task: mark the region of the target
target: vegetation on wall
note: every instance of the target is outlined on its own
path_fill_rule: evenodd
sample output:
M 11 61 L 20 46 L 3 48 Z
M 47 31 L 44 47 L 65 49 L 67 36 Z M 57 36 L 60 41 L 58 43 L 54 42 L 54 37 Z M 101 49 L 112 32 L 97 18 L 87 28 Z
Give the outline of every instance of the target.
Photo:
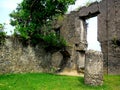
M 0 45 L 3 45 L 5 43 L 6 33 L 4 32 L 0 32 Z
M 63 44 L 59 46 L 63 46 L 66 44 L 62 42 L 65 40 L 58 38 L 58 37 L 56 33 L 51 33 L 52 27 L 52 21 L 56 19 L 57 19 L 58 16 L 62 15 L 66 12 L 69 5 L 74 3 L 76 1 L 74 0 L 23 0 L 23 2 L 19 4 L 17 8 L 10 14 L 11 20 L 11 25 L 15 26 L 15 31 L 14 29 L 15 34 L 19 35 L 25 39 L 26 40 L 30 40 L 32 44 L 36 44 L 40 42 L 38 41 L 41 39 L 49 44 L 53 45 L 54 46 L 58 46 L 59 43 Z M 42 28 L 45 27 L 47 28 Z
M 3 45 L 5 43 L 6 33 L 2 30 L 4 30 L 4 25 L 2 24 L 0 24 L 0 45 Z
M 4 25 L 0 23 L 0 31 L 1 33 L 4 29 Z
M 116 48 L 116 47 L 120 47 L 120 39 L 118 39 L 118 38 L 114 36 L 112 40 L 111 39 L 112 45 L 112 46 Z

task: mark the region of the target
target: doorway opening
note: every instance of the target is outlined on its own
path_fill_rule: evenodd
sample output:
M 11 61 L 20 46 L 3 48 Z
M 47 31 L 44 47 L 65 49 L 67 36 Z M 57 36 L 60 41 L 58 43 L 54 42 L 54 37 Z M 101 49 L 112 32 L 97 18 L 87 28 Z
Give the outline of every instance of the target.
M 87 35 L 88 49 L 87 47 L 88 51 L 90 49 L 98 51 L 101 51 L 100 43 L 98 42 L 97 37 L 97 30 L 98 32 L 97 23 L 97 15 L 96 17 L 92 17 L 92 18 L 86 20 L 87 24 L 88 24 L 87 27 Z

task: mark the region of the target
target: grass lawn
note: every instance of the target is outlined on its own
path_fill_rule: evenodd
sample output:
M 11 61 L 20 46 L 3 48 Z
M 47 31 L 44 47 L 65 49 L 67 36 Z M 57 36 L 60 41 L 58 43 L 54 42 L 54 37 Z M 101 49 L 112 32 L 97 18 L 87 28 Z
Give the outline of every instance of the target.
M 25 74 L 12 74 L 4 75 L 0 75 L 0 90 L 120 90 L 120 75 L 111 76 L 113 75 L 105 76 L 104 78 L 104 82 L 103 86 L 97 86 L 97 87 L 85 85 L 84 83 L 84 79 L 83 77 L 73 76 L 64 76 L 48 74 L 40 73 L 29 73 Z

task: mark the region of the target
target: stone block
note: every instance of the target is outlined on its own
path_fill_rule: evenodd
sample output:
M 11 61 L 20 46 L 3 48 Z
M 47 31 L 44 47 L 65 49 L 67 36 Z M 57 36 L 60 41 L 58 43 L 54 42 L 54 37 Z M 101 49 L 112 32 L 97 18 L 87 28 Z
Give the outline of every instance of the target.
M 53 67 L 58 68 L 59 68 L 60 64 L 63 59 L 63 55 L 59 52 L 56 52 L 52 54 L 51 62 Z
M 78 72 L 82 72 L 83 73 L 84 72 L 85 62 L 85 51 L 77 51 L 76 54 L 76 58 L 77 68 Z
M 101 52 L 94 51 L 90 50 L 91 51 L 87 51 L 86 54 L 85 65 L 85 69 L 84 78 L 85 84 L 96 86 L 98 85 L 102 85 L 103 83 L 103 57 Z
M 84 18 L 85 19 L 92 17 L 96 15 L 97 15 L 97 14 L 99 11 L 98 2 L 95 2 L 91 4 L 87 7 L 84 7 L 80 8 L 79 12 L 79 16 Z

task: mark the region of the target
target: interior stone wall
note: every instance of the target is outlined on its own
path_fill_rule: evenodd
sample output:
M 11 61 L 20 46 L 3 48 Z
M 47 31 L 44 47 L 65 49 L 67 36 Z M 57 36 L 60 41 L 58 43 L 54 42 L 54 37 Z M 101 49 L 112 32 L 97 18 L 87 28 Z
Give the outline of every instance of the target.
M 61 53 L 57 52 L 52 53 L 50 52 L 46 52 L 44 48 L 43 49 L 44 45 L 45 44 L 41 43 L 38 45 L 34 46 L 28 45 L 24 46 L 21 41 L 17 38 L 8 37 L 7 39 L 6 37 L 6 41 L 4 45 L 0 45 L 0 74 L 13 73 L 18 73 L 35 72 L 53 72 L 57 70 L 58 70 L 61 60 L 62 62 L 62 57 Z
M 69 55 L 69 57 L 67 59 L 66 66 L 63 70 L 63 71 L 68 70 L 66 71 L 77 70 L 79 73 L 79 71 L 82 72 L 84 71 L 82 71 L 84 67 L 85 56 L 85 52 L 87 49 L 87 42 L 86 37 L 87 39 L 86 35 L 87 31 L 86 27 L 87 27 L 86 21 L 85 23 L 84 20 L 80 19 L 78 16 L 79 13 L 77 11 L 73 11 L 69 14 L 65 15 L 63 23 L 60 29 L 60 35 L 67 41 L 68 45 L 63 52 L 64 55 L 64 51 L 68 53 Z
M 41 44 L 35 46 L 27 45 L 24 46 L 21 41 L 17 38 L 16 38 L 8 37 L 10 38 L 6 38 L 6 41 L 4 45 L 0 45 L 0 74 L 13 73 L 24 73 L 33 72 L 37 73 L 40 72 L 55 73 L 55 72 L 59 73 L 59 72 L 61 73 L 65 71 L 65 72 L 67 71 L 68 73 L 74 71 L 78 72 L 79 73 L 84 73 L 84 71 L 85 63 L 84 65 L 86 55 L 84 50 L 82 51 L 81 49 L 80 51 L 77 49 L 70 47 L 70 46 L 55 52 L 49 52 L 44 49 L 44 45 L 43 43 L 39 43 Z
M 60 71 L 68 70 L 69 71 L 74 70 L 81 71 L 84 67 L 85 53 L 87 49 L 87 26 L 86 19 L 97 16 L 98 18 L 98 41 L 100 42 L 104 60 L 104 69 L 105 73 L 110 74 L 120 74 L 120 23 L 120 0 L 103 0 L 100 2 L 95 2 L 91 4 L 87 7 L 83 7 L 81 8 L 77 11 L 73 11 L 69 14 L 65 15 L 63 22 L 59 25 L 56 23 L 57 27 L 55 27 L 60 29 L 60 34 L 67 42 L 67 47 L 56 52 L 52 53 L 46 52 L 43 48 L 43 44 L 38 45 L 34 47 L 33 47 L 29 45 L 25 47 L 21 44 L 21 42 L 15 39 L 15 40 L 9 39 L 11 38 L 6 39 L 6 42 L 4 46 L 0 46 L 0 73 L 7 73 L 28 72 L 49 72 L 57 70 Z
M 98 27 L 99 35 L 98 33 L 100 44 L 101 42 L 102 50 L 102 51 L 104 55 L 104 66 L 108 74 L 120 74 L 120 56 L 119 58 L 120 52 L 120 44 L 119 46 L 120 38 L 120 34 L 119 36 L 120 32 L 120 9 L 118 9 L 120 6 L 120 1 L 118 0 L 102 0 L 104 1 L 100 3 L 100 9 L 101 15 L 100 13 L 98 21 L 99 25 Z M 115 43 L 114 44 L 112 43 L 114 40 L 118 41 L 118 45 L 114 45 Z
M 87 6 L 82 7 L 77 11 L 72 11 L 70 14 L 66 15 L 66 17 L 63 22 L 62 28 L 60 29 L 61 35 L 62 36 L 66 39 L 69 45 L 72 49 L 71 54 L 70 52 L 71 59 L 76 57 L 76 55 L 75 53 L 79 51 L 80 52 L 86 52 L 87 46 L 87 42 L 86 38 L 87 32 L 87 26 L 86 19 L 97 16 L 98 18 L 98 38 L 97 38 L 99 42 L 100 42 L 104 60 L 104 72 L 108 74 L 120 74 L 120 37 L 120 0 L 103 0 L 100 2 L 95 2 L 86 7 Z M 73 62 L 71 63 L 74 63 L 78 60 L 74 59 L 72 60 Z M 68 49 L 67 51 L 69 51 Z M 81 57 L 80 58 L 81 60 Z

